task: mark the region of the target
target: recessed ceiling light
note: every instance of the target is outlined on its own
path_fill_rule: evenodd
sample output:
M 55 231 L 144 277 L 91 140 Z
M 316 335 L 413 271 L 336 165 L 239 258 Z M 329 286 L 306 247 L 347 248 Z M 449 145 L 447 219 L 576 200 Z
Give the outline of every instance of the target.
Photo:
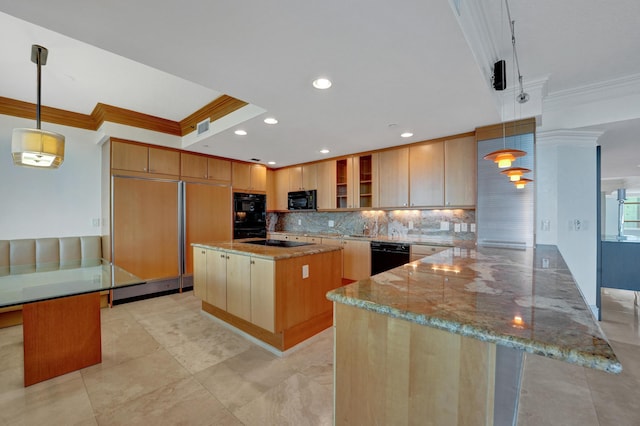
M 266 164 L 273 165 L 277 164 L 276 163 L 275 161 L 270 161 Z
M 315 88 L 323 90 L 326 89 L 330 88 L 332 86 L 332 82 L 328 79 L 324 78 L 319 78 L 315 80 L 312 83 Z
M 245 130 L 239 129 L 237 131 L 236 129 L 234 133 L 237 135 L 243 136 L 247 135 L 247 132 Z
M 400 135 L 400 136 L 404 138 L 407 138 L 413 136 L 413 133 L 409 132 L 405 132 Z
M 268 117 L 264 119 L 264 123 L 269 124 L 277 124 L 278 122 L 278 120 L 272 117 Z
M 320 153 L 324 154 L 328 154 L 330 151 L 327 149 L 322 149 L 321 148 Z

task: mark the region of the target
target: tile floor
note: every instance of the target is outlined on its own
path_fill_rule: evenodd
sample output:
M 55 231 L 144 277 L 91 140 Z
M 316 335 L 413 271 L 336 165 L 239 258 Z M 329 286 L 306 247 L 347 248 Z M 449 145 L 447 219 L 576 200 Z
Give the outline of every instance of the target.
M 26 388 L 22 387 L 22 330 L 20 326 L 0 330 L 0 425 L 94 425 L 113 424 L 174 425 L 329 425 L 332 421 L 332 333 L 330 329 L 315 337 L 309 344 L 283 357 L 278 357 L 217 324 L 200 312 L 200 302 L 189 292 L 102 309 L 103 363 Z M 616 376 L 534 356 L 526 356 L 518 425 L 640 425 L 640 411 L 637 407 L 640 394 L 640 324 L 632 293 L 607 290 L 603 298 L 605 320 L 601 324 L 623 364 L 624 372 Z

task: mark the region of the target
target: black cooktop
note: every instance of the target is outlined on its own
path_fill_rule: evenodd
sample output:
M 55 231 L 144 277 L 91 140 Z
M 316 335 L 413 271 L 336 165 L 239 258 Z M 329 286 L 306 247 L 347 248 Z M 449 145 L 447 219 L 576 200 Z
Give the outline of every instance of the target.
M 263 239 L 265 240 L 246 241 L 246 243 L 250 244 L 270 246 L 279 247 L 296 247 L 310 245 L 313 243 L 283 240 Z

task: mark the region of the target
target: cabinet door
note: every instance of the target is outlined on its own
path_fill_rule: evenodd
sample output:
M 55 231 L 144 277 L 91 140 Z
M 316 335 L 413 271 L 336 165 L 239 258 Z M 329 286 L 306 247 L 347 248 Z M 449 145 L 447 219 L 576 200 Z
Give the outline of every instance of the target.
M 289 191 L 299 191 L 303 189 L 303 170 L 302 166 L 297 166 L 288 168 L 289 178 L 289 186 L 288 184 Z
M 207 300 L 207 264 L 206 260 L 207 256 L 207 250 L 199 247 L 193 247 L 192 251 L 193 253 L 193 269 L 194 283 L 193 288 L 194 296 L 202 300 Z
M 413 146 L 410 149 L 410 181 L 411 191 L 410 200 L 411 206 L 444 206 L 444 142 L 437 142 Z
M 255 164 L 250 167 L 250 189 L 254 191 L 258 191 L 265 192 L 267 183 L 266 180 L 266 167 L 259 164 Z
M 207 157 L 199 155 L 191 154 L 181 153 L 181 176 L 188 177 L 199 178 L 203 179 L 207 178 Z
M 343 245 L 344 248 L 343 253 L 343 277 L 348 279 L 359 280 L 369 277 L 371 273 L 371 266 L 370 243 L 367 241 L 362 241 L 344 240 Z
M 280 169 L 274 172 L 275 174 L 276 207 L 277 210 L 287 210 L 288 208 L 289 177 L 290 176 L 289 169 L 285 168 L 286 169 Z
M 371 154 L 354 158 L 354 193 L 355 207 L 364 208 L 378 207 L 378 187 L 377 172 L 378 166 L 377 162 L 378 154 Z
M 207 158 L 208 162 L 207 173 L 208 179 L 218 181 L 222 183 L 231 183 L 231 161 L 215 158 Z
M 166 149 L 149 147 L 149 156 L 148 160 L 149 164 L 148 168 L 150 173 L 165 174 L 179 176 L 180 174 L 180 152 L 172 150 Z
M 336 209 L 336 161 L 325 161 L 317 164 L 317 195 L 318 209 Z
M 275 262 L 270 260 L 255 258 L 251 258 L 251 290 L 250 294 L 251 300 L 251 322 L 256 325 L 270 332 L 275 332 Z
M 113 238 L 114 264 L 119 266 L 146 280 L 178 277 L 180 275 L 179 258 L 178 219 L 178 182 L 140 179 L 135 178 L 113 177 Z
M 225 252 L 217 250 L 207 250 L 207 274 L 206 301 L 211 304 L 223 310 L 227 310 L 227 256 Z
M 405 207 L 409 206 L 408 202 L 409 194 L 409 148 L 402 148 L 385 151 L 378 153 L 378 160 L 379 168 L 378 172 L 379 180 L 379 197 L 378 199 L 379 207 Z
M 251 321 L 251 271 L 250 256 L 227 253 L 227 312 L 232 314 L 247 321 Z
M 475 138 L 474 136 L 467 137 L 450 140 L 445 141 L 445 151 L 444 155 L 445 161 L 445 206 L 474 206 L 476 203 L 476 158 L 477 152 Z
M 232 162 L 232 185 L 234 189 L 243 189 L 247 190 L 250 189 L 251 177 L 251 165 L 244 163 Z
M 302 166 L 302 188 L 305 190 L 310 190 L 317 189 L 317 164 L 308 165 Z
M 354 195 L 353 157 L 348 158 L 339 160 L 336 161 L 336 176 L 335 180 L 336 196 L 336 208 L 355 208 Z
M 343 250 L 341 250 L 342 262 L 342 270 L 340 271 L 341 275 L 341 277 L 345 278 L 344 270 L 345 272 L 345 252 L 344 247 L 343 240 L 338 238 L 322 238 L 322 244 L 325 245 L 339 246 L 343 247 Z
M 185 274 L 193 273 L 193 266 L 192 251 L 188 250 L 192 243 L 204 243 L 216 241 L 230 241 L 232 237 L 232 215 L 231 188 L 227 186 L 187 182 L 184 187 L 185 191 L 184 198 L 185 222 L 185 251 L 186 255 Z
M 112 141 L 111 145 L 112 149 L 111 156 L 111 168 L 114 169 L 144 172 L 148 172 L 148 149 L 146 146 L 116 141 Z

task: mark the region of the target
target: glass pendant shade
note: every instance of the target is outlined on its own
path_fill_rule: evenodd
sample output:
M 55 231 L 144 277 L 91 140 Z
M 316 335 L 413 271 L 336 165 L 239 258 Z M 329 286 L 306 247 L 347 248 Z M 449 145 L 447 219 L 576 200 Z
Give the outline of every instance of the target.
M 516 181 L 513 182 L 517 189 L 523 189 L 528 183 L 533 182 L 533 180 L 525 178 L 521 178 L 520 180 Z
M 532 171 L 530 169 L 518 167 L 513 167 L 515 168 L 510 168 L 502 171 L 499 173 L 507 175 L 509 177 L 510 181 L 515 182 L 521 179 L 524 173 L 529 173 Z
M 58 168 L 62 163 L 64 159 L 64 148 L 65 140 L 64 136 L 56 133 L 37 129 L 21 128 L 13 129 L 12 140 L 12 153 L 14 164 L 23 166 L 43 168 Z
M 514 149 L 503 149 L 487 154 L 483 159 L 493 161 L 498 164 L 498 168 L 505 168 L 510 167 L 513 161 L 517 158 L 525 156 L 527 152 L 523 151 Z

